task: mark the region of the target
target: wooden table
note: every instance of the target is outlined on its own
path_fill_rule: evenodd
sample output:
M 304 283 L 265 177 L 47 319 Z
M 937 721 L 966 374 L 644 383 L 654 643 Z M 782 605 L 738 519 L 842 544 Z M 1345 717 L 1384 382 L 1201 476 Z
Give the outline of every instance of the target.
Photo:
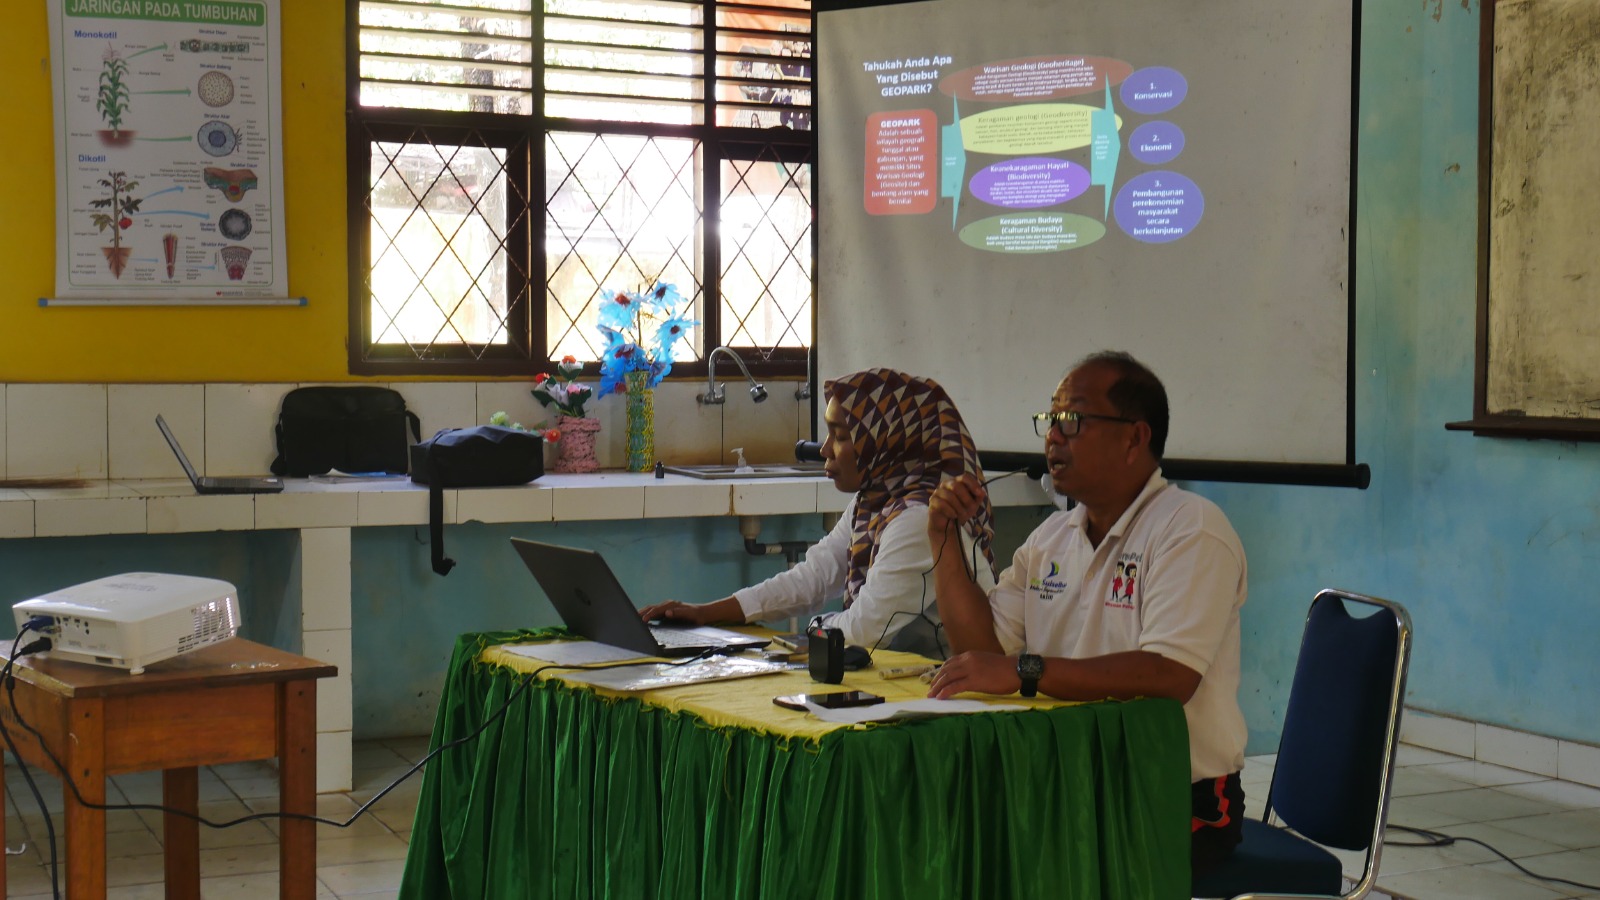
M 17 662 L 15 700 L 23 719 L 39 732 L 88 802 L 105 804 L 106 776 L 147 770 L 163 771 L 163 805 L 193 813 L 198 807 L 198 766 L 278 757 L 281 811 L 315 814 L 316 679 L 335 676 L 337 667 L 237 638 L 149 666 L 143 675 L 132 676 L 121 670 L 46 658 L 25 658 Z M 106 813 L 82 804 L 64 784 L 66 896 L 79 900 L 106 896 Z M 196 900 L 200 897 L 198 822 L 169 812 L 164 814 L 166 898 Z M 311 900 L 315 892 L 315 822 L 285 818 L 280 825 L 280 897 Z M 0 716 L 25 761 L 55 775 L 61 774 L 33 737 L 19 726 L 9 703 L 0 702 Z M 5 896 L 5 869 L 0 865 L 0 896 Z M 0 817 L 0 846 L 5 842 L 4 823 Z

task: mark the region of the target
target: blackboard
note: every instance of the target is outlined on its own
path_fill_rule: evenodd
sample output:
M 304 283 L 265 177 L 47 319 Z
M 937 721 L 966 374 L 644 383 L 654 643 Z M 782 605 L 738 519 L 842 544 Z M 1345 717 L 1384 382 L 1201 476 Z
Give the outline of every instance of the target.
M 1600 303 L 1600 245 L 1594 223 L 1600 204 L 1600 181 L 1594 176 L 1600 157 L 1600 71 L 1600 5 L 1590 0 L 1500 0 L 1484 7 L 1480 83 L 1480 228 L 1478 328 L 1474 419 L 1446 427 L 1488 435 L 1600 440 Z

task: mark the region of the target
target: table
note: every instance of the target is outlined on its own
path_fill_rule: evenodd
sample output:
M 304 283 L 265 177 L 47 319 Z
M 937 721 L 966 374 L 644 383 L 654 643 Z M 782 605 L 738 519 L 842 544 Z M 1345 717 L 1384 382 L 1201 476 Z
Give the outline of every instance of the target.
M 434 748 L 468 736 L 487 723 L 484 733 L 428 762 L 400 894 L 401 898 L 773 897 L 1082 897 L 1151 900 L 1189 896 L 1189 802 L 1187 733 L 1181 705 L 1166 700 L 1081 704 L 1004 699 L 1037 707 L 1028 711 L 945 717 L 851 730 L 771 706 L 771 697 L 817 687 L 801 672 L 624 695 L 570 684 L 550 673 L 520 693 L 499 719 L 488 721 L 540 663 L 514 657 L 499 645 L 549 636 L 548 632 L 466 634 L 457 640 L 433 734 Z M 887 681 L 870 670 L 847 674 L 845 684 L 899 700 L 926 692 L 916 679 Z M 913 656 L 879 652 L 879 667 L 911 663 Z
M 153 665 L 137 677 L 120 670 L 46 658 L 24 658 L 15 665 L 17 708 L 70 773 L 86 801 L 105 803 L 105 776 L 152 769 L 163 771 L 163 805 L 191 812 L 198 807 L 198 767 L 277 756 L 280 768 L 280 810 L 315 814 L 316 680 L 335 675 L 335 667 L 236 637 Z M 106 896 L 105 812 L 82 805 L 64 785 L 65 856 L 62 868 L 67 896 L 77 900 Z M 170 900 L 200 898 L 198 823 L 169 812 L 164 815 L 166 895 Z M 280 826 L 280 897 L 310 900 L 315 894 L 315 824 L 307 820 L 283 819 Z M 7 703 L 0 714 L 25 762 L 59 775 L 33 737 L 21 729 Z M 0 866 L 0 897 L 5 893 L 4 869 Z M 4 824 L 0 821 L 0 845 L 4 842 Z
M 251 602 L 283 603 L 283 622 L 296 618 L 300 652 L 339 664 L 340 673 L 318 685 L 318 791 L 347 791 L 352 787 L 353 683 L 358 634 L 377 624 L 360 616 L 362 605 L 351 601 L 364 587 L 361 579 L 363 531 L 428 524 L 428 489 L 402 479 L 329 484 L 289 478 L 282 494 L 196 495 L 187 478 L 116 479 L 78 488 L 0 488 L 0 568 L 11 582 L 64 587 L 58 553 L 19 552 L 6 541 L 63 540 L 81 553 L 79 538 L 148 535 L 152 541 L 138 546 L 164 548 L 169 536 L 213 532 L 289 531 L 294 537 L 289 561 L 274 555 L 258 561 L 264 570 L 286 565 L 292 577 L 283 596 L 252 594 Z M 591 474 L 549 474 L 527 485 L 445 490 L 445 523 L 521 524 L 678 519 L 689 529 L 697 519 L 841 512 L 850 499 L 822 477 L 703 480 L 671 474 L 656 480 L 651 473 L 606 472 Z M 396 603 L 433 603 L 444 598 L 423 547 L 417 550 L 418 575 L 389 599 Z M 1017 478 L 995 482 L 988 489 L 995 507 L 1039 506 L 1048 502 L 1036 482 Z M 193 569 L 161 549 L 156 555 L 168 571 L 233 579 L 204 567 Z M 113 441 L 110 469 L 137 472 L 147 465 L 140 454 L 124 460 Z M 267 459 L 253 463 L 211 474 L 248 474 L 265 469 Z M 172 457 L 152 427 L 147 435 L 167 465 Z M 725 536 L 734 549 L 743 545 L 734 521 L 726 522 Z M 281 397 L 284 385 L 262 385 L 270 397 Z M 99 569 L 85 573 L 79 581 L 120 571 Z M 428 708 L 414 708 L 412 722 L 425 722 Z M 397 703 L 401 693 L 385 691 L 381 702 Z M 472 409 L 472 384 L 458 385 L 467 390 L 464 402 Z M 11 421 L 13 434 L 33 420 Z M 451 584 L 472 579 L 458 571 Z M 383 677 L 369 672 L 367 685 Z

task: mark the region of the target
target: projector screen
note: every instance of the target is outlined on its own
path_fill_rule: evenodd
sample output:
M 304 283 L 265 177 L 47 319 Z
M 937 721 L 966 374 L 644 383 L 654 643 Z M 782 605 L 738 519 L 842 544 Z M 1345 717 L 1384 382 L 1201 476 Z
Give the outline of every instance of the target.
M 1359 5 L 1349 0 L 1264 3 L 1239 0 L 927 0 L 876 5 L 818 2 L 816 42 L 818 133 L 817 373 L 822 380 L 862 368 L 888 366 L 938 379 L 954 397 L 983 451 L 1041 452 L 1028 416 L 1047 409 L 1055 384 L 1077 358 L 1101 349 L 1127 349 L 1163 378 L 1173 407 L 1167 466 L 1265 464 L 1251 480 L 1303 480 L 1258 474 L 1290 466 L 1353 470 L 1351 246 L 1354 72 Z

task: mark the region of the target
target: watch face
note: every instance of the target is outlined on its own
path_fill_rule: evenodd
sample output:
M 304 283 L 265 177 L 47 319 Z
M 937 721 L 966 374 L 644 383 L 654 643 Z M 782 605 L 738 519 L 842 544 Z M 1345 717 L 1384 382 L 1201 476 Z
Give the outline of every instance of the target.
M 1040 655 L 1028 654 L 1019 655 L 1017 670 L 1020 677 L 1036 680 L 1042 676 L 1043 670 L 1043 659 Z

